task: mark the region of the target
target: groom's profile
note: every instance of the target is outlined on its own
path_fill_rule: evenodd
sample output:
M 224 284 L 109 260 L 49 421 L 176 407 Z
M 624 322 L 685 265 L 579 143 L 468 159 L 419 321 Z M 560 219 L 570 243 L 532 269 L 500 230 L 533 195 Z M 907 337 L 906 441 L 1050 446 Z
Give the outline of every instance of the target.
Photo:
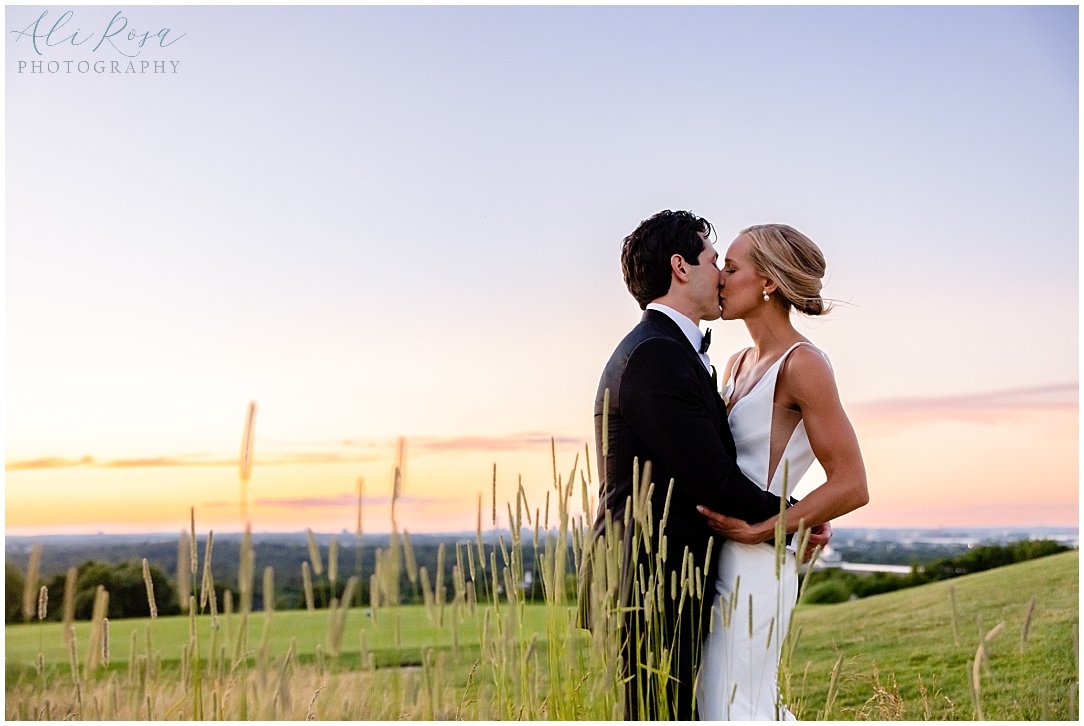
M 644 313 L 640 321 L 618 345 L 602 372 L 594 407 L 595 436 L 601 493 L 592 536 L 603 537 L 608 521 L 620 527 L 624 550 L 616 605 L 623 609 L 619 621 L 626 720 L 693 719 L 695 671 L 710 615 L 718 546 L 707 547 L 713 534 L 695 508 L 699 505 L 756 523 L 779 513 L 780 500 L 743 476 L 735 461 L 735 448 L 699 324 L 720 318 L 718 256 L 710 239 L 712 224 L 686 211 L 663 211 L 642 222 L 623 242 L 621 264 L 626 285 Z M 651 552 L 634 544 L 634 525 L 625 515 L 634 491 L 634 472 L 642 473 L 650 461 Z M 706 578 L 701 597 L 683 600 L 672 595 L 695 573 Z M 658 689 L 660 665 L 669 670 L 665 688 Z M 651 608 L 642 607 L 648 594 L 653 598 Z M 645 611 L 652 611 L 651 622 L 645 622 Z M 580 575 L 591 578 L 589 566 Z

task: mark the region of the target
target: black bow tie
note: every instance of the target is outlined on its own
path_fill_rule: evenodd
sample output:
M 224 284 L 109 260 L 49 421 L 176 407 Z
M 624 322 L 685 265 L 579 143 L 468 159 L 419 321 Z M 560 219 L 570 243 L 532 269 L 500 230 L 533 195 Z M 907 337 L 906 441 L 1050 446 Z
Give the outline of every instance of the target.
M 711 340 L 711 328 L 704 333 L 701 344 L 699 349 L 699 353 L 706 354 L 709 348 Z

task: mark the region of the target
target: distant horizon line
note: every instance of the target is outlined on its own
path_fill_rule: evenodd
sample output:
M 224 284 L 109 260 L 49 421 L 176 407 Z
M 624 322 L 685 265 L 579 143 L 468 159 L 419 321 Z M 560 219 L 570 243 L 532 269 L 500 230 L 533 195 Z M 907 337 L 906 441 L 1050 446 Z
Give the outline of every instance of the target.
M 983 526 L 951 525 L 844 526 L 832 528 L 835 533 L 859 530 L 894 531 L 943 531 L 947 530 L 972 531 L 1070 530 L 1079 533 L 1079 525 L 1024 524 L 988 525 Z M 173 531 L 161 530 L 130 532 L 83 532 L 27 534 L 10 534 L 5 532 L 5 540 L 16 539 L 88 537 L 177 537 L 181 532 L 188 534 L 188 529 Z M 477 536 L 477 530 L 438 531 L 432 532 L 403 530 L 400 534 L 408 533 L 412 536 Z M 251 535 L 307 535 L 308 528 L 294 530 L 253 530 Z M 354 536 L 347 529 L 335 531 L 312 531 L 314 536 Z M 215 537 L 243 536 L 243 530 L 215 531 Z M 362 532 L 361 537 L 383 537 L 393 534 L 389 531 Z M 482 537 L 492 534 L 511 532 L 509 527 L 482 530 Z M 523 527 L 520 531 L 534 531 L 534 527 Z M 206 532 L 197 532 L 197 537 L 206 536 Z M 554 527 L 543 531 L 552 532 L 558 529 Z

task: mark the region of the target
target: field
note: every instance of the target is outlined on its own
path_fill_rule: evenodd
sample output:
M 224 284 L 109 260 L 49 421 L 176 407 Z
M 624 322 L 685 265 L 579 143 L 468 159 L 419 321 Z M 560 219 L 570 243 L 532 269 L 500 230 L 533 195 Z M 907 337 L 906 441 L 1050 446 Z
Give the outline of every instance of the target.
M 970 680 L 979 644 L 1003 622 L 1004 626 L 985 644 L 986 658 L 980 666 L 980 693 L 984 718 L 1002 720 L 1076 720 L 1078 713 L 1078 552 L 1069 552 L 910 589 L 834 605 L 799 607 L 796 627 L 801 629 L 790 669 L 792 696 L 799 718 L 911 720 L 977 718 Z M 825 712 L 832 670 L 842 656 L 834 705 Z M 1028 613 L 1032 596 L 1037 597 L 1029 622 Z M 953 596 L 957 605 L 954 629 Z M 1022 639 L 1027 621 L 1027 639 Z
M 121 620 L 108 624 L 108 662 L 88 667 L 87 645 L 94 636 L 89 622 L 75 624 L 75 657 L 59 623 L 35 623 L 6 627 L 6 717 L 22 719 L 262 718 L 271 719 L 608 719 L 617 716 L 618 688 L 606 645 L 571 626 L 572 608 L 566 605 L 452 598 L 422 606 L 382 606 L 364 609 L 274 612 L 268 625 L 262 613 L 220 615 L 217 630 L 208 616 Z M 801 719 L 880 720 L 975 719 L 980 707 L 983 718 L 1008 720 L 1077 719 L 1078 552 L 1071 552 L 921 587 L 835 605 L 800 605 L 792 634 L 794 647 L 783 673 L 787 701 Z M 979 677 L 978 699 L 972 684 L 975 672 Z

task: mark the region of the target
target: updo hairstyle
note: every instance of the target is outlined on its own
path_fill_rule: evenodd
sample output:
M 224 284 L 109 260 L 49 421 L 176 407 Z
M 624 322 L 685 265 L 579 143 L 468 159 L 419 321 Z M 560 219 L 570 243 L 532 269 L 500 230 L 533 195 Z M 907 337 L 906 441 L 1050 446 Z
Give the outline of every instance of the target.
M 823 254 L 816 244 L 805 235 L 790 226 L 782 224 L 753 225 L 741 231 L 752 239 L 751 260 L 760 273 L 776 282 L 779 293 L 786 304 L 809 316 L 823 315 L 832 308 L 821 298 L 822 281 L 827 267 Z

